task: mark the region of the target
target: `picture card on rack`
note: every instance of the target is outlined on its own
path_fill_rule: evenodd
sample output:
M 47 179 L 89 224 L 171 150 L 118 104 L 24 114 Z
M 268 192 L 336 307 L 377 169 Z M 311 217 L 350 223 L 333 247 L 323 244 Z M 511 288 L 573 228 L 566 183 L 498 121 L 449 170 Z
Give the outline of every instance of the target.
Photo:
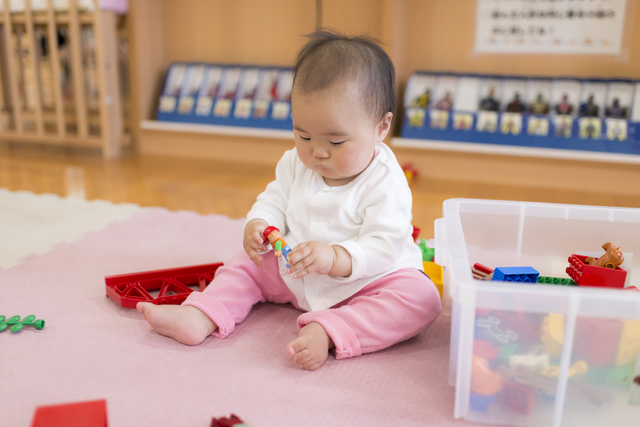
M 436 79 L 433 108 L 443 111 L 449 111 L 454 107 L 453 103 L 456 92 L 457 81 L 458 77 L 451 75 L 439 75 Z
M 239 82 L 238 87 L 234 112 L 234 118 L 245 119 L 250 118 L 253 105 L 253 99 L 255 98 L 260 70 L 257 68 L 246 68 L 242 70 Z
M 525 98 L 526 88 L 526 79 L 505 79 L 503 83 L 502 110 L 508 113 L 515 113 L 522 114 L 526 112 Z
M 481 79 L 474 76 L 462 76 L 458 78 L 454 102 L 454 109 L 458 112 L 468 112 L 473 113 L 477 111 L 478 107 L 477 99 L 481 84 Z M 462 116 L 457 116 L 461 121 L 459 123 L 461 128 L 466 129 L 469 125 L 467 118 L 463 118 Z M 456 122 L 454 119 L 454 129 L 456 126 Z
M 480 111 L 485 111 L 496 112 L 500 110 L 500 104 L 502 84 L 502 79 L 489 77 L 482 79 L 480 91 L 480 97 L 478 109 Z
M 178 113 L 186 115 L 192 113 L 195 103 L 195 99 L 201 87 L 205 69 L 205 65 L 192 65 L 188 66 L 180 92 L 180 96 L 178 104 Z
M 238 67 L 232 67 L 230 68 L 225 68 L 223 72 L 217 98 L 213 111 L 213 116 L 224 118 L 230 116 L 232 105 L 232 99 L 235 98 L 242 69 Z
M 230 99 L 234 99 L 236 97 L 236 93 L 242 70 L 240 67 L 232 67 L 224 69 L 222 79 L 220 85 L 220 89 L 218 94 L 218 98 Z
M 617 81 L 619 82 L 609 82 L 606 98 L 604 116 L 614 119 L 629 119 L 630 117 L 631 107 L 633 95 L 633 84 L 630 82 Z
M 216 98 L 222 74 L 223 68 L 219 66 L 208 66 L 205 71 L 204 82 L 199 92 L 196 107 L 196 115 L 201 116 L 209 116 L 212 110 L 213 100 Z
M 254 99 L 256 94 L 258 79 L 260 75 L 260 71 L 259 68 L 246 68 L 242 70 L 240 78 L 236 99 Z
M 564 79 L 557 79 L 552 82 L 551 103 L 554 114 L 565 115 L 576 115 L 578 110 L 578 105 L 581 92 L 581 84 L 578 80 Z
M 279 72 L 278 69 L 269 68 L 267 69 L 263 69 L 260 71 L 260 75 L 256 95 L 256 100 L 271 101 L 276 97 L 278 76 Z
M 413 74 L 407 83 L 407 87 L 405 91 L 405 108 L 413 107 L 422 108 L 430 108 L 436 77 L 431 74 Z
M 177 98 L 180 94 L 180 92 L 187 67 L 187 64 L 172 64 L 170 67 L 165 83 L 164 90 L 159 100 L 158 109 L 159 113 L 172 113 L 175 111 L 177 103 Z
M 551 80 L 543 79 L 529 79 L 527 82 L 527 87 L 525 101 L 527 108 L 527 113 L 535 115 L 548 115 L 550 111 Z
M 274 95 L 274 100 L 279 101 L 283 101 L 290 102 L 293 83 L 293 70 L 287 70 L 282 70 L 279 72 L 278 79 L 276 87 L 276 91 Z
M 271 101 L 275 98 L 277 90 L 278 78 L 279 73 L 278 69 L 268 68 L 266 69 L 261 69 L 258 80 L 252 116 L 258 119 L 264 119 L 267 117 Z
M 604 114 L 604 107 L 607 90 L 607 83 L 602 81 L 586 81 L 582 84 L 580 108 L 578 112 L 579 116 L 584 117 L 602 117 Z

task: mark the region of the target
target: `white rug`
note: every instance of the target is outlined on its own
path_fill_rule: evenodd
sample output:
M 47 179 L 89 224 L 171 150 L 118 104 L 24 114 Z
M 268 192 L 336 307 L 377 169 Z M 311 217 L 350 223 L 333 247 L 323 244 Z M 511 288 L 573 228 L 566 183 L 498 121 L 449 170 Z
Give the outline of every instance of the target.
M 132 204 L 116 204 L 101 200 L 91 201 L 75 198 L 64 198 L 50 194 L 38 195 L 24 191 L 13 192 L 5 189 L 0 189 L 0 269 L 7 269 L 20 264 L 26 257 L 46 253 L 59 243 L 76 241 L 88 232 L 101 230 L 114 221 L 121 221 L 130 218 L 133 214 L 142 210 L 140 206 Z

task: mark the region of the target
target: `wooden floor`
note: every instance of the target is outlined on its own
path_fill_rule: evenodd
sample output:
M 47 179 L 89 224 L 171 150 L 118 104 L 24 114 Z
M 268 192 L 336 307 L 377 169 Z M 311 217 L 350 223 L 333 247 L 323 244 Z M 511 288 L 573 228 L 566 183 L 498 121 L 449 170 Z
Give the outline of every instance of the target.
M 128 154 L 117 160 L 103 160 L 97 152 L 75 149 L 18 144 L 0 143 L 0 188 L 30 191 L 36 193 L 51 193 L 66 197 L 79 197 L 89 199 L 103 199 L 118 203 L 125 202 L 148 206 L 161 206 L 173 210 L 189 210 L 204 214 L 220 214 L 235 218 L 245 217 L 256 197 L 274 177 L 274 167 L 260 166 L 206 160 L 134 155 Z M 473 182 L 418 178 L 411 183 L 414 199 L 414 224 L 423 230 L 422 237 L 433 238 L 433 221 L 441 216 L 442 201 L 451 198 L 469 198 L 536 201 L 541 202 L 633 207 L 640 208 L 640 195 L 615 195 L 582 191 L 554 190 L 505 184 L 501 185 L 478 184 Z

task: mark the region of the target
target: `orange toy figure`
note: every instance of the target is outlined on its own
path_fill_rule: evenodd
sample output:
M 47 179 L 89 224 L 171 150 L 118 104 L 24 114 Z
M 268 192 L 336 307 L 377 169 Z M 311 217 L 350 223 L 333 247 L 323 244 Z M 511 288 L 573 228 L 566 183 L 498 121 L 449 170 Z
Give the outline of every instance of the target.
M 499 392 L 502 387 L 502 380 L 500 376 L 490 370 L 488 363 L 485 359 L 474 355 L 472 359 L 471 388 L 471 392 L 485 396 L 491 396 Z
M 590 265 L 608 268 L 615 269 L 624 262 L 624 257 L 619 247 L 615 247 L 612 243 L 608 242 L 601 247 L 607 252 L 600 257 L 596 259 L 591 257 L 585 259 L 585 263 Z
M 284 257 L 287 262 L 287 268 L 289 268 L 288 259 L 288 255 L 291 250 L 290 246 L 283 240 L 278 228 L 274 226 L 269 226 L 264 230 L 263 235 L 264 239 L 263 244 L 271 243 L 274 249 L 274 253 L 276 257 L 284 256 Z

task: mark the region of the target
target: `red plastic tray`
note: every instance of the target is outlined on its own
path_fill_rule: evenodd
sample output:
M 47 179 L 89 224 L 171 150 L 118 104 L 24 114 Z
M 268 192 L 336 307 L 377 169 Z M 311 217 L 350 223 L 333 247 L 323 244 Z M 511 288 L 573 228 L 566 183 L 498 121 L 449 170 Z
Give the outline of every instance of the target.
M 194 266 L 117 275 L 105 277 L 106 295 L 122 307 L 135 309 L 138 302 L 148 302 L 158 305 L 163 304 L 178 305 L 182 303 L 193 290 L 190 286 L 198 286 L 200 291 L 204 290 L 212 280 L 216 271 L 224 263 L 215 263 Z M 160 290 L 156 298 L 152 297 L 148 291 Z

